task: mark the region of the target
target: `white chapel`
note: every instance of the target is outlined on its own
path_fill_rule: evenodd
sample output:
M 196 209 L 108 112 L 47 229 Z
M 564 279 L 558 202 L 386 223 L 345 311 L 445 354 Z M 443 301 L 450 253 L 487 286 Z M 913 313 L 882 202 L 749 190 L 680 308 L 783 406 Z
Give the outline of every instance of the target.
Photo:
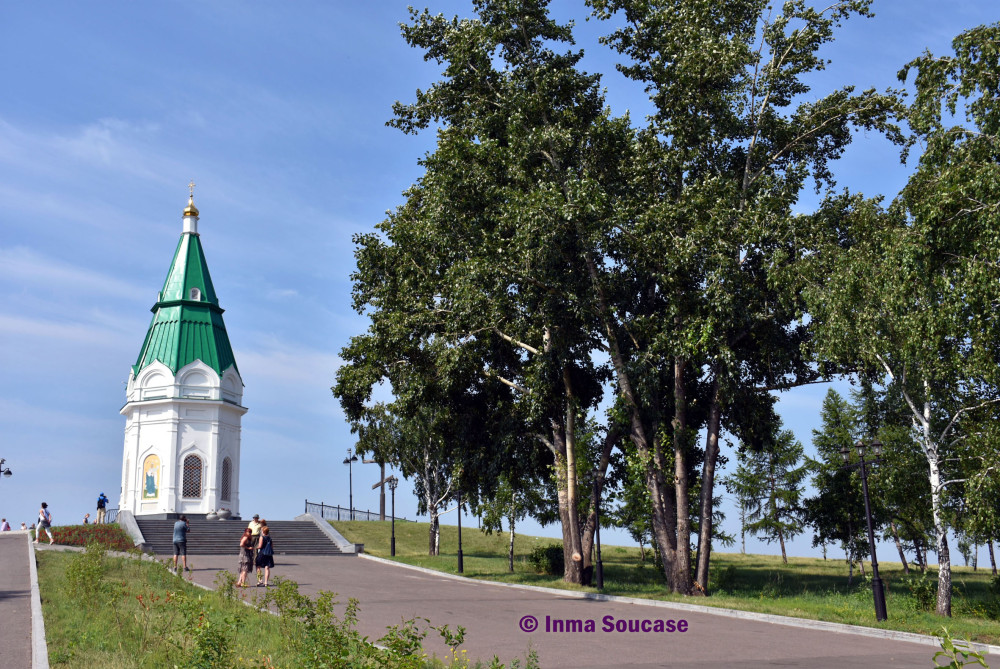
M 193 189 L 182 217 L 182 233 L 163 287 L 152 309 L 153 317 L 137 360 L 127 379 L 126 403 L 120 412 L 126 419 L 120 509 L 143 517 L 174 518 L 182 514 L 196 518 L 220 509 L 229 509 L 234 517 L 239 517 L 239 488 L 241 419 L 248 409 L 242 406 L 243 386 L 198 233 L 199 210 L 193 204 Z

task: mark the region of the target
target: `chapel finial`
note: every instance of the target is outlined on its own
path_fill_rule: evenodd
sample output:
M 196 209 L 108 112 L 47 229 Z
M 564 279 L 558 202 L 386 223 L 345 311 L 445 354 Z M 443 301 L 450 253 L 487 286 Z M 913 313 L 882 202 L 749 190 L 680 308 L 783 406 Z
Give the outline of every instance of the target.
M 199 210 L 194 206 L 193 199 L 193 192 L 195 185 L 193 180 L 188 184 L 189 188 L 189 199 L 188 206 L 184 209 L 183 214 L 184 217 L 192 216 L 197 217 L 199 216 Z

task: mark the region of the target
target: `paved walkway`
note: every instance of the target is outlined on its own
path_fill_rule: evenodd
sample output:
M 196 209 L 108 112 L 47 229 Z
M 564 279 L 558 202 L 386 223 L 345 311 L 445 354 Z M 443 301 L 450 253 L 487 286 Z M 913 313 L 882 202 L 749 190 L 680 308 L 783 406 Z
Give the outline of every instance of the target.
M 497 654 L 504 662 L 524 656 L 529 644 L 538 652 L 542 667 L 724 667 L 743 668 L 769 666 L 840 669 L 845 666 L 929 666 L 936 648 L 930 645 L 788 626 L 665 607 L 579 599 L 556 592 L 542 592 L 511 588 L 470 580 L 449 578 L 362 558 L 293 556 L 277 556 L 274 573 L 298 581 L 302 593 L 313 595 L 324 589 L 337 592 L 343 602 L 351 596 L 360 600 L 359 631 L 371 639 L 381 637 L 386 627 L 412 617 L 426 617 L 435 625 L 463 626 L 467 629 L 464 647 L 470 656 L 487 659 Z M 607 615 L 616 623 L 621 620 L 656 621 L 686 621 L 687 632 L 603 632 Z M 219 569 L 236 570 L 235 556 L 189 556 L 195 582 L 211 587 Z M 555 620 L 593 621 L 594 631 L 555 632 Z M 427 650 L 444 656 L 446 648 L 438 639 L 428 636 Z M 521 626 L 531 629 L 532 621 L 524 616 L 533 616 L 539 626 L 528 633 Z M 248 598 L 263 590 L 250 588 L 243 591 Z
M 434 624 L 466 627 L 465 648 L 470 656 L 487 660 L 496 654 L 505 662 L 524 656 L 529 645 L 538 652 L 542 667 L 604 668 L 609 667 L 724 667 L 743 668 L 771 666 L 833 669 L 845 666 L 928 667 L 937 648 L 932 645 L 730 617 L 671 606 L 580 599 L 564 592 L 519 589 L 435 574 L 367 558 L 278 556 L 274 574 L 296 580 L 304 594 L 314 595 L 323 589 L 339 593 L 342 602 L 351 596 L 360 600 L 359 631 L 373 640 L 383 635 L 386 627 L 412 617 L 427 617 Z M 0 534 L 0 667 L 18 669 L 31 667 L 31 608 L 28 536 L 17 533 Z M 189 556 L 193 581 L 212 588 L 219 570 L 236 570 L 235 556 Z M 424 643 L 427 650 L 443 657 L 447 650 L 435 633 Z M 616 625 L 629 621 L 651 631 L 617 631 Z M 686 631 L 653 631 L 658 620 L 668 629 L 686 627 Z M 249 599 L 264 590 L 249 588 L 241 592 Z M 579 621 L 584 631 L 567 631 Z
M 27 532 L 0 532 L 0 665 L 6 669 L 30 669 L 32 665 L 31 577 L 29 559 L 33 554 L 29 543 L 30 539 Z

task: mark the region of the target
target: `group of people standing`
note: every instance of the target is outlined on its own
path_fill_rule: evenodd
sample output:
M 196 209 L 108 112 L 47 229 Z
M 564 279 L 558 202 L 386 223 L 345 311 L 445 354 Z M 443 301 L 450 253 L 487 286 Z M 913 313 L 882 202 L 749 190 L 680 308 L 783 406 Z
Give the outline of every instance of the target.
M 259 515 L 255 514 L 252 520 L 244 531 L 240 541 L 239 564 L 239 575 L 236 587 L 248 587 L 246 580 L 251 568 L 256 567 L 257 587 L 269 587 L 270 570 L 274 567 L 272 540 L 270 536 L 270 531 L 265 520 L 260 519 Z
M 257 580 L 257 587 L 269 587 L 270 570 L 274 567 L 274 551 L 269 529 L 265 520 L 260 519 L 259 514 L 255 514 L 252 520 L 244 531 L 239 544 L 239 555 L 237 587 L 248 587 L 246 582 L 249 572 L 256 566 Z M 178 569 L 178 557 L 182 558 L 183 570 L 189 571 L 186 556 L 186 536 L 189 529 L 188 517 L 182 515 L 174 525 L 174 555 L 173 559 L 174 569 Z

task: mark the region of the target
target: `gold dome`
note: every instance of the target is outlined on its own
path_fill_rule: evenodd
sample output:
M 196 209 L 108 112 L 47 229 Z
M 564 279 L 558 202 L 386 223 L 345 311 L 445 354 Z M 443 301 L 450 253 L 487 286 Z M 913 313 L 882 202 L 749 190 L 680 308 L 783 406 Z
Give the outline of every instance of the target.
M 187 207 L 183 211 L 183 217 L 193 216 L 198 217 L 199 215 L 199 211 L 193 203 L 193 196 L 191 196 L 188 203 Z

